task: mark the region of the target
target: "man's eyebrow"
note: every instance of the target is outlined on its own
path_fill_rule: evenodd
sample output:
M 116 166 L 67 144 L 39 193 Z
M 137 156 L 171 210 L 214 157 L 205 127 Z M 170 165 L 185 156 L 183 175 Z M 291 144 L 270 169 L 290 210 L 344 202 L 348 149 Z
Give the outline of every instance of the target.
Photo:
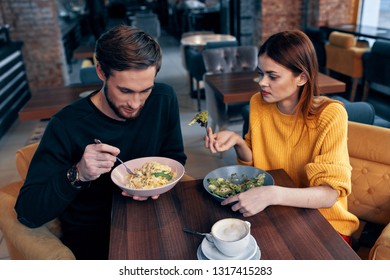
M 145 89 L 140 91 L 136 91 L 132 89 L 125 87 L 117 86 L 118 89 L 122 91 L 125 91 L 133 93 L 138 92 L 146 92 L 152 90 L 154 87 L 154 85 L 151 86 Z

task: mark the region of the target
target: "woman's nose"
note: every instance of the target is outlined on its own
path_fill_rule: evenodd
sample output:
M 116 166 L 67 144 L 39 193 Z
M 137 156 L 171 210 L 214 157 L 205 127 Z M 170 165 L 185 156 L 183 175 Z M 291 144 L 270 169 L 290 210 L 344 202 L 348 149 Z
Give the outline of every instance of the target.
M 267 81 L 266 82 L 266 77 L 265 76 L 261 76 L 260 75 L 258 84 L 262 87 L 266 85 Z

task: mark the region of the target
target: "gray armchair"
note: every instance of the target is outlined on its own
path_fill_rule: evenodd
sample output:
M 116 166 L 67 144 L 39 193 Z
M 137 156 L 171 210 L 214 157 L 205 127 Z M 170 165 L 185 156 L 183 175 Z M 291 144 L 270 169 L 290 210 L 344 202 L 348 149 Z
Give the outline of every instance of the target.
M 351 102 L 340 96 L 333 96 L 332 98 L 343 102 L 345 107 L 348 114 L 348 120 L 350 121 L 379 126 L 387 128 L 390 128 L 390 122 L 384 119 L 377 114 L 375 108 L 371 103 L 363 101 L 357 102 Z
M 132 25 L 137 27 L 141 29 L 150 35 L 154 38 L 157 39 L 160 37 L 161 33 L 161 26 L 157 14 L 151 13 L 137 13 L 133 22 Z
M 198 106 L 198 111 L 201 111 L 201 98 L 200 83 L 203 79 L 203 75 L 204 75 L 206 71 L 202 54 L 204 50 L 232 46 L 237 46 L 238 42 L 236 41 L 227 41 L 209 42 L 205 45 L 204 49 L 192 48 L 187 48 L 185 55 L 186 59 L 185 59 L 187 67 L 191 80 L 195 78 L 196 84 L 196 94 Z M 192 85 L 191 88 L 192 91 Z
M 206 70 L 205 75 L 211 74 L 249 71 L 253 71 L 256 69 L 258 61 L 257 57 L 258 49 L 256 46 L 238 46 L 234 47 L 227 47 L 215 49 L 203 50 L 203 58 Z M 209 126 L 215 131 L 218 125 L 219 130 L 222 130 L 226 128 L 229 122 L 237 120 L 242 120 L 242 116 L 241 113 L 242 107 L 248 104 L 248 102 L 231 104 L 227 105 L 217 98 L 213 90 L 205 83 L 206 106 L 209 113 Z

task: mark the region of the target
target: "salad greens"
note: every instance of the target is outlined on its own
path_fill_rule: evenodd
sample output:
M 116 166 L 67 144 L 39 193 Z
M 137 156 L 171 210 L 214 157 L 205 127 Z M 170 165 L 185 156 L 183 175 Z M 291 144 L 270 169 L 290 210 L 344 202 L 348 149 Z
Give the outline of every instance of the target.
M 165 177 L 167 180 L 171 180 L 172 179 L 172 175 L 169 172 L 165 171 L 162 171 L 158 172 L 152 173 L 153 176 L 158 177 Z
M 226 179 L 222 178 L 208 178 L 207 180 L 209 184 L 208 189 L 214 194 L 220 196 L 224 198 L 243 192 L 251 188 L 261 186 L 264 184 L 265 177 L 265 173 L 261 174 L 256 177 L 252 178 L 248 178 L 243 175 L 240 177 L 235 173 L 230 176 L 230 177 Z
M 190 125 L 190 126 L 196 122 L 200 124 L 200 126 L 202 126 L 207 127 L 208 119 L 208 111 L 203 111 L 201 112 L 200 112 L 187 124 Z

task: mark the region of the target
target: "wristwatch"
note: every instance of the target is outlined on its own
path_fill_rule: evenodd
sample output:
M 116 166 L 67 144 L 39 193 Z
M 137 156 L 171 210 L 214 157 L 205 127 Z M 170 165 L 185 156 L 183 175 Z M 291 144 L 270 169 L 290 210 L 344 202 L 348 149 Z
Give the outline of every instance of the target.
M 79 174 L 78 169 L 76 165 L 73 165 L 67 172 L 67 178 L 70 183 L 73 187 L 77 189 L 81 189 L 89 185 L 90 182 L 88 181 L 81 181 L 79 178 Z

